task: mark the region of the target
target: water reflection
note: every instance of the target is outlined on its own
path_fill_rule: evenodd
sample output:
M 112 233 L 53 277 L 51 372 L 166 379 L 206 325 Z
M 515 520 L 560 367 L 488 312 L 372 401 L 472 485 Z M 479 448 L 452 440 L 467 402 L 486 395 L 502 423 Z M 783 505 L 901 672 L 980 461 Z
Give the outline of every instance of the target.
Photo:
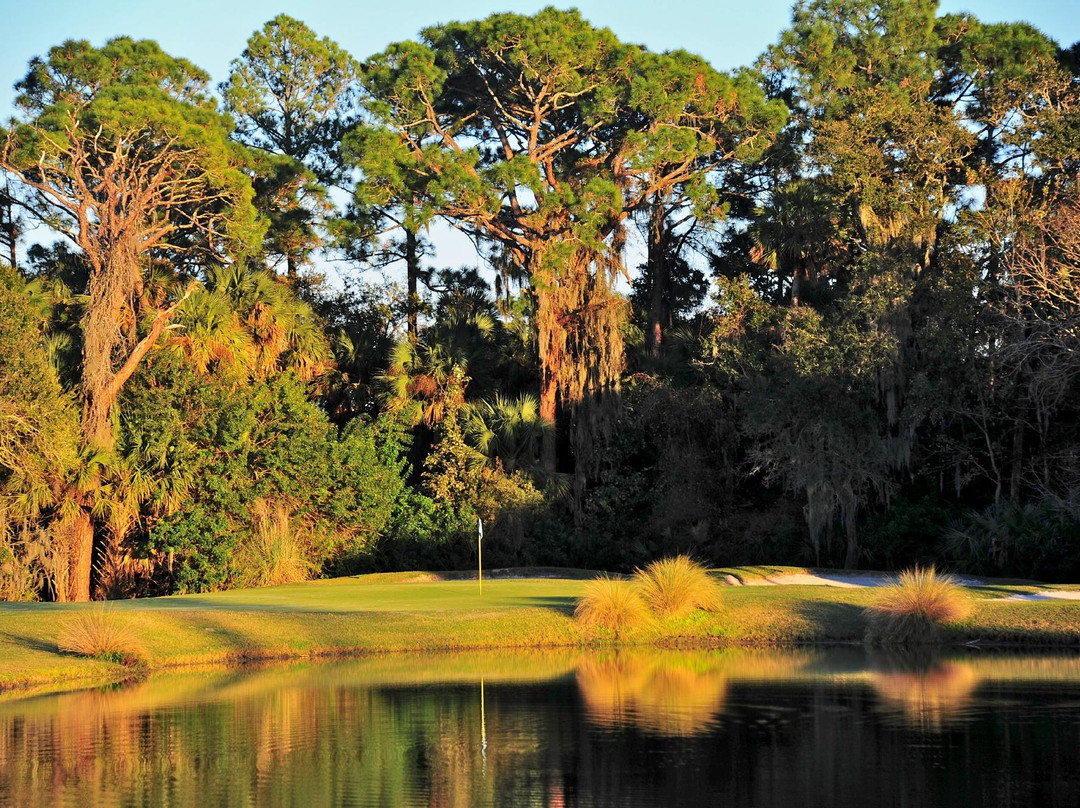
M 963 719 L 966 709 L 972 702 L 979 680 L 977 666 L 970 662 L 944 659 L 913 657 L 893 654 L 871 662 L 875 668 L 868 674 L 871 684 L 887 712 L 897 713 L 902 720 L 913 727 L 925 730 L 937 730 Z
M 693 805 L 721 801 L 726 805 L 785 805 L 947 804 L 958 794 L 963 805 L 1074 804 L 1080 801 L 1080 661 L 1074 656 L 907 657 L 847 651 L 767 651 L 484 654 L 391 656 L 326 664 L 296 664 L 241 671 L 208 670 L 156 677 L 133 686 L 0 701 L 0 806 L 134 806 L 508 806 Z
M 709 654 L 631 650 L 586 656 L 577 664 L 576 681 L 589 719 L 600 726 L 630 726 L 662 736 L 688 737 L 708 730 L 722 711 L 729 679 L 791 678 L 807 668 L 816 656 L 806 651 L 751 651 L 739 649 L 713 652 Z

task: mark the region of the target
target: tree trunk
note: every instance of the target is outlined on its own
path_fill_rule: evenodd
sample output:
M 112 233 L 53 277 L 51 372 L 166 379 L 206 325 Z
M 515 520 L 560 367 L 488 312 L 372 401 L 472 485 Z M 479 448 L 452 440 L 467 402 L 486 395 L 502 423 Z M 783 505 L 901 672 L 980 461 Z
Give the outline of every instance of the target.
M 853 526 L 846 530 L 847 538 L 846 554 L 844 568 L 848 570 L 853 570 L 857 568 L 859 555 L 856 531 Z
M 121 245 L 101 264 L 92 269 L 89 285 L 89 300 L 84 328 L 82 390 L 84 406 L 83 435 L 87 444 L 95 449 L 110 450 L 113 445 L 111 414 L 115 398 L 111 391 L 114 372 L 114 363 L 126 340 L 121 328 L 125 315 L 132 336 L 135 328 L 135 314 L 132 307 L 135 290 L 139 279 L 137 252 L 133 249 L 124 249 Z
M 71 523 L 71 553 L 69 568 L 67 600 L 75 602 L 86 602 L 90 600 L 93 553 L 94 529 L 90 513 L 87 509 L 81 507 Z
M 553 425 L 552 429 L 544 431 L 541 436 L 541 449 L 540 454 L 541 464 L 545 471 L 552 473 L 556 472 L 557 464 L 556 444 L 557 430 L 553 427 L 556 423 L 557 405 L 557 383 L 555 375 L 549 368 L 543 367 L 541 373 L 540 415 L 543 419 L 547 420 Z
M 420 301 L 418 289 L 420 270 L 420 260 L 416 232 L 412 229 L 405 227 L 405 256 L 407 272 L 407 328 L 408 338 L 415 343 L 418 338 L 418 317 Z
M 17 247 L 19 232 L 19 222 L 16 217 L 14 199 L 8 190 L 1 190 L 0 195 L 0 226 L 3 230 L 3 240 L 8 249 L 8 260 L 12 269 L 17 269 Z
M 656 358 L 660 355 L 666 306 L 669 293 L 670 273 L 668 264 L 665 207 L 661 204 L 655 204 L 650 219 L 647 260 L 647 265 L 651 280 L 648 315 L 647 346 L 651 355 Z
M 83 434 L 85 442 L 93 448 L 109 451 L 113 448 L 112 410 L 120 391 L 145 356 L 161 336 L 176 310 L 196 288 L 194 281 L 182 297 L 167 308 L 158 310 L 146 336 L 137 341 L 135 295 L 141 284 L 137 260 L 132 254 L 127 271 L 131 274 L 122 286 L 119 280 L 104 273 L 97 273 L 91 277 L 91 299 L 84 331 L 82 388 L 84 403 Z M 126 312 L 130 322 L 127 335 L 122 332 L 119 323 Z
M 856 569 L 858 565 L 859 554 L 857 528 L 858 510 L 858 499 L 853 490 L 850 486 L 845 485 L 841 497 L 841 519 L 843 524 L 846 540 L 846 550 L 844 568 L 850 570 Z
M 1014 502 L 1020 502 L 1022 483 L 1022 475 L 1024 462 L 1025 426 L 1023 415 L 1026 414 L 1021 410 L 1021 417 L 1016 420 L 1013 433 L 1010 484 L 1010 499 Z

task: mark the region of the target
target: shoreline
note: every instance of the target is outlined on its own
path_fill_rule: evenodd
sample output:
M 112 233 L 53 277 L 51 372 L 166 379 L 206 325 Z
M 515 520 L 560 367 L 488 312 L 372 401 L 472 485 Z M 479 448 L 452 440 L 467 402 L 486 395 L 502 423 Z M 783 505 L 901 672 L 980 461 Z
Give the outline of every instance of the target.
M 475 582 L 423 573 L 381 574 L 249 590 L 97 604 L 0 604 L 0 698 L 81 689 L 202 665 L 237 667 L 253 662 L 358 658 L 378 654 L 526 649 L 655 647 L 665 649 L 717 649 L 729 647 L 802 647 L 861 644 L 864 631 L 863 607 L 872 601 L 873 588 L 847 585 L 810 585 L 800 577 L 781 585 L 737 585 L 725 587 L 722 609 L 662 623 L 620 638 L 584 634 L 571 615 L 574 602 L 586 579 L 575 571 L 572 578 L 492 577 L 485 581 L 485 597 L 477 596 Z M 1080 601 L 1075 596 L 1037 597 L 1047 590 L 1038 584 L 1007 582 L 974 587 L 972 616 L 946 627 L 939 649 L 1080 649 Z M 143 647 L 132 664 L 61 654 L 55 646 L 60 625 L 73 614 L 96 607 L 129 624 Z M 762 578 L 784 574 L 777 568 Z

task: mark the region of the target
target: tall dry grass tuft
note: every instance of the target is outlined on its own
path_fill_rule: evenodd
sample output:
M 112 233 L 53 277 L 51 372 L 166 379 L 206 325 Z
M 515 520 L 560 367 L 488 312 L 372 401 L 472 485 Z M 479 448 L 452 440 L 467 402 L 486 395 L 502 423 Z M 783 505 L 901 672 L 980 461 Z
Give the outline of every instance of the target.
M 587 628 L 601 628 L 612 632 L 616 637 L 642 627 L 648 623 L 650 618 L 648 608 L 633 584 L 604 575 L 588 583 L 575 609 L 575 618 Z
M 712 611 L 719 609 L 721 602 L 720 586 L 705 567 L 685 555 L 681 555 L 652 562 L 643 569 L 637 570 L 635 576 L 641 596 L 656 616 L 682 618 L 697 609 Z
M 965 617 L 970 611 L 970 599 L 964 588 L 948 575 L 939 574 L 933 566 L 926 568 L 915 568 L 901 572 L 895 584 L 883 588 L 879 593 L 875 603 L 866 609 L 867 628 L 866 641 L 872 644 L 925 644 L 940 641 L 942 625 Z
M 142 647 L 130 622 L 103 605 L 79 611 L 62 622 L 57 642 L 58 648 L 61 652 L 125 663 L 136 661 L 142 656 Z
M 239 577 L 245 586 L 268 586 L 309 580 L 315 570 L 305 551 L 302 531 L 294 523 L 287 505 L 283 503 L 271 504 L 263 500 L 256 500 L 253 510 L 253 529 L 250 536 L 243 544 L 239 556 Z

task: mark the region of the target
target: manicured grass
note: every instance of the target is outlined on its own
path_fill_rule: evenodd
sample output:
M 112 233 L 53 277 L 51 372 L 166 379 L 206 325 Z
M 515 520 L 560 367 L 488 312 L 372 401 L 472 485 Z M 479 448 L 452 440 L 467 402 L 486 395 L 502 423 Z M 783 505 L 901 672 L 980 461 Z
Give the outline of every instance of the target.
M 113 602 L 109 609 L 131 623 L 148 669 L 243 659 L 474 648 L 579 646 L 589 641 L 571 615 L 588 582 L 577 578 L 485 579 L 483 598 L 479 597 L 475 580 L 433 580 L 430 574 L 406 573 L 340 579 L 202 595 Z M 725 588 L 723 610 L 713 613 L 697 611 L 684 618 L 658 621 L 619 639 L 623 643 L 699 646 L 861 642 L 866 628 L 864 609 L 876 597 L 873 588 L 844 588 L 791 585 Z M 33 685 L 67 686 L 123 676 L 130 671 L 113 662 L 61 654 L 56 646 L 64 619 L 97 605 L 0 604 L 0 688 Z M 1080 645 L 1080 601 L 1055 600 L 1012 602 L 1001 599 L 1009 588 L 974 588 L 971 615 L 945 627 L 945 642 L 1010 643 L 1035 647 L 1059 644 Z
M 140 641 L 147 664 L 153 668 L 241 659 L 405 650 L 576 645 L 582 638 L 570 614 L 585 582 L 559 579 L 485 580 L 483 598 L 478 595 L 476 582 L 380 583 L 360 577 L 200 595 L 112 602 L 113 613 L 128 620 Z M 74 604 L 2 604 L 0 616 L 0 687 L 64 680 L 97 679 L 120 668 L 100 661 L 59 654 L 56 646 L 62 622 L 73 614 L 100 607 Z

